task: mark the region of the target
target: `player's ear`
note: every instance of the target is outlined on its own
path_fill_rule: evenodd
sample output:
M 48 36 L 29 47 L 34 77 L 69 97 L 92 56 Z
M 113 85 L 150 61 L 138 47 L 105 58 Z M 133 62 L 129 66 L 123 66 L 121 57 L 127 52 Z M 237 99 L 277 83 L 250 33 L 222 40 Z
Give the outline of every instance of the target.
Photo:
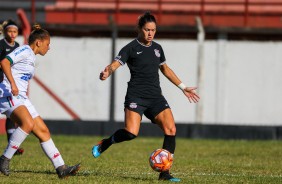
M 39 47 L 42 45 L 42 41 L 41 40 L 37 40 L 36 42 L 36 46 Z

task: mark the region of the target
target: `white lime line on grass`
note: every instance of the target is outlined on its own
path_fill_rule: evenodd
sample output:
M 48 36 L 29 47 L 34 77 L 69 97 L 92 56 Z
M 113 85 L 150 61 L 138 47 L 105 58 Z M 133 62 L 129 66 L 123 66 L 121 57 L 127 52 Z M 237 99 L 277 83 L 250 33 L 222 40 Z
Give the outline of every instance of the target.
M 246 174 L 238 174 L 222 173 L 195 173 L 190 175 L 203 176 L 222 176 L 237 177 L 257 177 L 268 178 L 266 177 L 275 178 L 282 178 L 282 175 L 262 175 Z M 178 174 L 182 175 L 179 173 L 174 173 L 178 175 Z

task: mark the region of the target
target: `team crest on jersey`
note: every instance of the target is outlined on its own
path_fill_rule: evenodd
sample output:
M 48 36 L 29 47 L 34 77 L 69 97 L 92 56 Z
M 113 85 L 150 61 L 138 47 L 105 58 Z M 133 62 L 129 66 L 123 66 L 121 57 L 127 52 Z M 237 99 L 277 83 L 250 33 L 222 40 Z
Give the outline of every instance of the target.
M 129 107 L 133 109 L 137 108 L 137 103 L 131 102 L 133 103 L 130 103 Z
M 158 57 L 160 57 L 160 53 L 158 49 L 154 49 L 155 55 Z

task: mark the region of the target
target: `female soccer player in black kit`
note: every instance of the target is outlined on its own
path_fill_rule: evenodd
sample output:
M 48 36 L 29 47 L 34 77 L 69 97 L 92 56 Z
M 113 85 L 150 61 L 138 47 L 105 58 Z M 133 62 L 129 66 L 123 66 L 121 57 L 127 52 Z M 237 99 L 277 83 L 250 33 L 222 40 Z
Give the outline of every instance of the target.
M 2 25 L 3 28 L 4 38 L 0 40 L 0 61 L 4 59 L 7 55 L 13 51 L 18 47 L 19 47 L 19 43 L 15 41 L 18 35 L 18 28 L 17 24 L 14 21 L 10 20 L 6 20 L 8 21 L 4 21 Z M 15 130 L 17 128 L 16 124 L 11 121 L 10 118 L 7 118 L 6 121 L 6 130 L 8 143 L 12 134 Z M 22 148 L 18 148 L 15 154 L 16 155 L 21 155 L 24 151 L 24 149 Z M 3 79 L 3 73 L 1 68 L 0 70 L 0 81 L 4 80 Z
M 162 47 L 157 43 L 153 41 L 156 30 L 156 21 L 154 16 L 147 12 L 138 19 L 138 38 L 132 41 L 124 47 L 121 50 L 112 63 L 105 68 L 100 74 L 100 79 L 103 80 L 107 79 L 115 70 L 126 63 L 130 70 L 131 78 L 129 82 L 124 104 L 125 108 L 125 128 L 117 130 L 111 137 L 104 139 L 92 148 L 92 155 L 96 158 L 113 144 L 131 140 L 137 137 L 139 130 L 143 114 L 154 123 L 158 125 L 164 132 L 164 137 L 163 148 L 174 154 L 176 144 L 175 140 L 176 128 L 172 112 L 168 104 L 161 91 L 158 71 L 160 70 L 172 83 L 181 89 L 190 102 L 198 103 L 199 97 L 195 92 L 196 87 L 186 87 L 180 80 L 172 70 L 168 67 Z M 176 182 L 181 180 L 172 176 L 169 171 L 159 173 L 159 180 L 167 180 Z

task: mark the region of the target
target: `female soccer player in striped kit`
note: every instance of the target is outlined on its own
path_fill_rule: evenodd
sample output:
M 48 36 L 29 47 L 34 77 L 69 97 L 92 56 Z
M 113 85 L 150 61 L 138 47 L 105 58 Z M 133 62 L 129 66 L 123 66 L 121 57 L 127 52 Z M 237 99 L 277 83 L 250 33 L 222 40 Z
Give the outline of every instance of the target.
M 17 122 L 19 126 L 12 135 L 6 149 L 0 159 L 0 171 L 5 175 L 9 175 L 9 161 L 13 156 L 17 149 L 29 134 L 31 132 L 39 139 L 42 149 L 53 164 L 59 178 L 64 178 L 71 175 L 75 175 L 80 168 L 80 164 L 69 166 L 65 165 L 64 161 L 60 153 L 51 138 L 49 130 L 44 122 L 27 96 L 28 82 L 34 75 L 36 55 L 38 54 L 44 56 L 49 49 L 50 39 L 49 33 L 38 25 L 35 25 L 28 39 L 28 45 L 24 45 L 16 49 L 1 61 L 1 66 L 4 73 L 4 80 L 0 84 L 0 112 L 11 118 L 12 121 Z
M 92 153 L 95 158 L 100 156 L 100 154 L 110 147 L 113 144 L 131 140 L 137 137 L 139 130 L 143 114 L 154 123 L 158 125 L 164 132 L 164 137 L 163 148 L 174 154 L 176 144 L 175 140 L 176 128 L 172 112 L 168 104 L 161 91 L 158 71 L 160 70 L 172 83 L 181 89 L 190 102 L 198 102 L 199 98 L 195 91 L 196 87 L 186 87 L 180 80 L 172 70 L 168 67 L 162 47 L 157 43 L 153 41 L 156 31 L 156 21 L 154 16 L 147 12 L 138 19 L 138 37 L 122 48 L 118 55 L 110 65 L 108 65 L 100 75 L 100 79 L 103 80 L 107 79 L 112 73 L 122 65 L 127 64 L 130 70 L 131 78 L 128 84 L 127 92 L 124 105 L 125 109 L 125 128 L 117 130 L 111 137 L 104 139 L 92 148 Z M 174 182 L 180 181 L 180 179 L 172 176 L 169 171 L 159 173 L 159 180 L 168 180 Z
M 10 53 L 18 47 L 19 47 L 19 43 L 15 41 L 18 35 L 18 27 L 16 23 L 14 21 L 10 20 L 7 20 L 3 22 L 2 26 L 3 28 L 4 38 L 0 40 L 0 61 L 3 59 Z M 15 126 L 17 125 L 8 118 L 6 120 L 6 125 L 5 127 L 6 129 L 8 143 L 12 134 L 15 130 L 17 126 Z M 24 149 L 19 147 L 15 154 L 17 155 L 21 155 L 24 151 Z M 0 81 L 4 80 L 3 79 L 3 73 L 1 69 L 0 70 Z

